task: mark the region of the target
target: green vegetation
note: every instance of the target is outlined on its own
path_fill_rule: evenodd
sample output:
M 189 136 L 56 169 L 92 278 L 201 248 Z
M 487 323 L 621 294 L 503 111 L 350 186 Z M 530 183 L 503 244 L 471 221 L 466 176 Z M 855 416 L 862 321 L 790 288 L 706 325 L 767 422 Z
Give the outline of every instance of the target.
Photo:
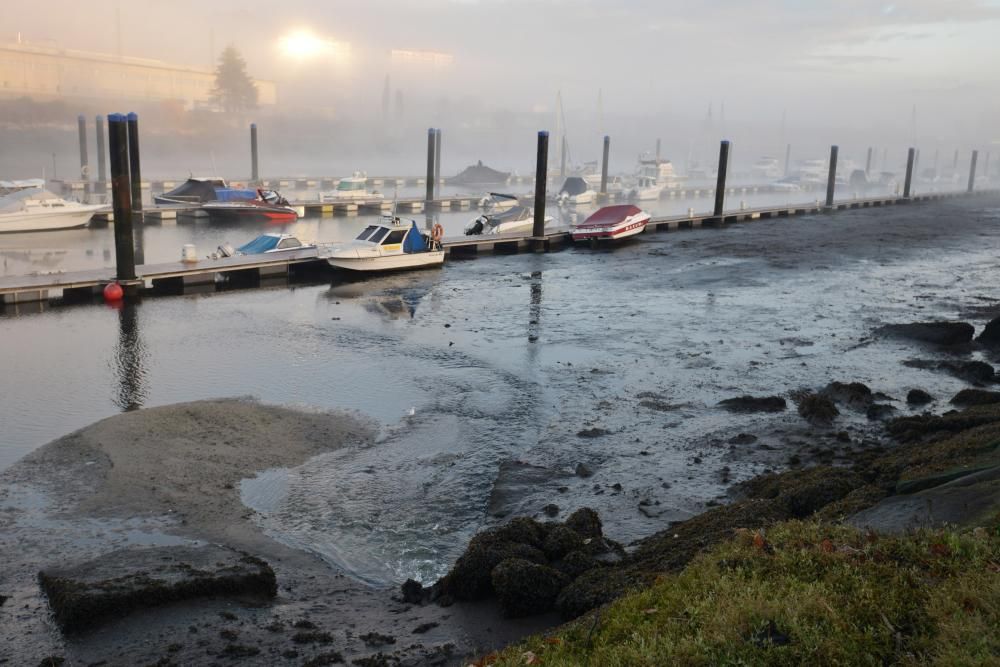
M 979 527 L 919 532 L 902 536 L 883 536 L 818 521 L 785 521 L 763 531 L 738 530 L 733 538 L 700 555 L 679 573 L 661 575 L 651 586 L 630 594 L 559 629 L 551 636 L 537 637 L 478 661 L 477 665 L 625 666 L 630 665 L 845 665 L 922 664 L 959 665 L 1000 664 L 1000 514 Z

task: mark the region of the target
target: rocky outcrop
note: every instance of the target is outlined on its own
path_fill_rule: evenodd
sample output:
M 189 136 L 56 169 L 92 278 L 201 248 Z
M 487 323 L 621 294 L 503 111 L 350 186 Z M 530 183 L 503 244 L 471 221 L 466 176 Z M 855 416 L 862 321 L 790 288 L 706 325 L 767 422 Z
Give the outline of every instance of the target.
M 910 390 L 907 395 L 906 400 L 907 404 L 915 406 L 925 405 L 932 402 L 935 399 L 929 393 L 921 389 L 916 388 Z
M 951 346 L 965 344 L 971 342 L 975 330 L 972 325 L 964 322 L 916 322 L 918 323 L 895 324 L 886 325 L 880 328 L 876 333 L 942 346 Z
M 996 317 L 988 322 L 984 330 L 976 339 L 977 342 L 986 347 L 993 348 L 1000 348 L 1000 317 Z
M 785 410 L 787 406 L 785 399 L 779 396 L 757 397 L 746 395 L 723 400 L 719 402 L 719 406 L 731 412 L 743 413 L 754 412 L 780 412 Z
M 963 389 L 950 399 L 950 403 L 960 406 L 965 406 L 988 405 L 1000 403 L 1000 392 L 990 391 L 978 389 Z
M 831 399 L 824 395 L 813 393 L 807 393 L 799 398 L 798 405 L 798 412 L 801 417 L 814 426 L 823 427 L 830 427 L 834 418 L 840 414 L 838 410 Z

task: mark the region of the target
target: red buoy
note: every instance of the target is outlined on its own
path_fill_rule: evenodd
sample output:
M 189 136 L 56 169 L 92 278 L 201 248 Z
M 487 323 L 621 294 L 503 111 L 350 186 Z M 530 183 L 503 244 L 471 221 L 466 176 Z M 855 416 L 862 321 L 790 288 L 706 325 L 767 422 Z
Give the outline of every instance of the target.
M 103 295 L 106 302 L 119 302 L 123 297 L 123 290 L 119 283 L 115 282 L 106 285 L 103 291 Z

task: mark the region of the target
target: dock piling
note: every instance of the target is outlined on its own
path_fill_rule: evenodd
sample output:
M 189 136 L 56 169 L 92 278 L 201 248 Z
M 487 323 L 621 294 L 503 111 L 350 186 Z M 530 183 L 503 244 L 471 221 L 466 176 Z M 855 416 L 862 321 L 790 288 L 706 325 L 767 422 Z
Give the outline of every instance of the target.
M 978 155 L 978 150 L 973 150 L 971 155 L 970 170 L 967 191 L 968 193 L 972 193 L 974 189 L 976 170 Z
M 790 173 L 790 165 L 791 147 L 790 143 L 786 145 L 786 150 L 784 166 L 784 177 L 788 177 Z
M 128 145 L 127 149 L 131 190 L 131 211 L 140 213 L 137 219 L 141 222 L 142 218 L 141 213 L 143 209 L 142 202 L 139 137 L 138 128 L 138 118 L 136 112 L 130 112 L 127 116 L 127 123 Z
M 730 148 L 730 140 L 723 140 L 720 145 L 720 149 L 718 165 L 717 184 L 715 194 L 714 216 L 721 219 L 724 209 L 724 205 Z
M 434 128 L 428 128 L 427 154 L 426 187 L 426 194 L 425 199 L 428 204 L 434 199 L 435 183 L 434 185 L 435 163 L 435 147 L 436 141 Z
M 610 137 L 605 134 L 603 141 L 603 155 L 602 160 L 601 183 L 600 193 L 603 195 L 607 195 L 608 168 L 610 145 Z
M 251 123 L 250 128 L 251 160 L 251 183 L 257 186 L 260 182 L 259 167 L 258 136 L 256 123 Z
M 865 172 L 866 177 L 870 175 L 873 153 L 873 148 L 868 146 L 867 153 Z
M 103 116 L 97 115 L 95 119 L 96 141 L 96 146 L 98 169 L 98 190 L 103 194 L 107 188 L 106 150 L 104 120 Z
M 134 243 L 131 212 L 131 191 L 127 121 L 122 113 L 108 114 L 108 131 L 114 219 L 114 229 L 116 268 L 116 275 L 119 281 L 131 281 L 136 279 L 135 268 Z
M 826 197 L 826 207 L 832 207 L 834 203 L 837 165 L 839 148 L 837 145 L 832 145 L 830 151 L 829 168 Z
M 915 162 L 915 149 L 911 147 L 908 151 L 907 161 L 904 185 L 903 196 L 905 199 L 909 199 L 911 195 L 912 178 Z
M 533 227 L 533 236 L 539 238 L 544 235 L 547 173 L 549 132 L 545 131 L 539 131 L 537 137 L 537 148 L 535 182 L 534 214 Z
M 985 154 L 983 174 L 985 181 L 989 182 L 989 177 L 990 155 L 990 151 Z
M 441 150 L 442 132 L 441 128 L 435 128 L 435 147 L 434 152 L 435 156 L 434 177 L 436 191 L 439 190 L 441 185 L 441 158 L 442 154 Z
M 656 142 L 656 146 L 655 155 L 656 163 L 659 164 L 661 153 L 661 139 L 657 137 Z
M 83 181 L 89 181 L 89 164 L 86 131 L 86 120 L 84 115 L 80 114 L 78 118 L 79 151 L 80 153 L 80 176 Z

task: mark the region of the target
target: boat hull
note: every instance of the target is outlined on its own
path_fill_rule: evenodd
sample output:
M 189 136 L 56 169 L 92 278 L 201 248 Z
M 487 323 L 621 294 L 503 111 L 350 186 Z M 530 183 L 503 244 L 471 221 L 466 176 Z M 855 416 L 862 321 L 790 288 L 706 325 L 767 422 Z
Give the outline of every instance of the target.
M 573 241 L 618 241 L 635 236 L 644 232 L 649 220 L 649 215 L 644 215 L 636 220 L 626 220 L 616 224 L 596 226 L 576 226 L 571 229 L 571 237 Z
M 445 254 L 443 250 L 379 256 L 330 256 L 325 259 L 332 267 L 346 270 L 366 272 L 382 272 L 423 268 L 441 266 L 444 262 Z
M 0 214 L 0 233 L 19 233 L 45 231 L 55 231 L 85 227 L 90 221 L 94 213 L 104 207 L 98 206 L 88 206 L 77 210 L 39 213 L 18 213 Z
M 214 221 L 231 223 L 248 222 L 267 222 L 275 224 L 284 224 L 296 222 L 298 218 L 296 211 L 278 207 L 235 207 L 231 208 L 203 206 L 201 210 L 206 213 L 210 219 Z

